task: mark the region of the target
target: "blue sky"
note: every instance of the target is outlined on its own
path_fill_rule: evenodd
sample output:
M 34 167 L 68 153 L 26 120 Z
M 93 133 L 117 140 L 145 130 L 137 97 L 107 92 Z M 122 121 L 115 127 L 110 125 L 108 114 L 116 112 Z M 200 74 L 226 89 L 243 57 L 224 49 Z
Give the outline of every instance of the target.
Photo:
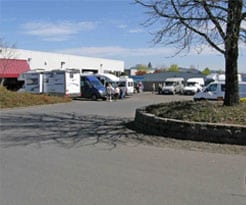
M 10 45 L 15 43 L 17 48 L 22 49 L 61 53 L 93 57 L 98 57 L 122 60 L 125 62 L 125 67 L 128 68 L 137 64 L 147 64 L 151 62 L 153 66 L 164 66 L 168 67 L 172 64 L 177 64 L 181 67 L 189 67 L 193 66 L 201 70 L 207 67 L 220 70 L 224 68 L 224 58 L 218 53 L 208 48 L 201 55 L 194 52 L 187 55 L 172 57 L 175 52 L 174 48 L 155 45 L 152 42 L 153 36 L 150 34 L 151 28 L 147 28 L 141 25 L 148 17 L 144 12 L 146 10 L 138 5 L 134 5 L 132 0 L 32 0 L 0 0 L 0 37 Z M 239 72 L 246 72 L 246 48 L 242 45 L 240 49 L 239 68 Z

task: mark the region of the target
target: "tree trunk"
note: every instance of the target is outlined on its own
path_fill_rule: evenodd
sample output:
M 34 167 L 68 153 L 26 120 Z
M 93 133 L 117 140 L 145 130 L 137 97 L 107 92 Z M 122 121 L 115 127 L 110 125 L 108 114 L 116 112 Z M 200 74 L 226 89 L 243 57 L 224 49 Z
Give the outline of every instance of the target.
M 226 31 L 225 50 L 225 62 L 226 78 L 225 97 L 224 101 L 224 105 L 229 106 L 239 105 L 239 98 L 238 76 L 238 44 L 240 28 L 242 7 L 242 0 L 229 0 L 228 7 L 228 22 Z
M 229 106 L 233 106 L 239 104 L 239 91 L 238 84 L 237 65 L 237 60 L 232 56 L 236 54 L 235 53 L 232 48 L 231 51 L 231 56 L 228 56 L 226 59 L 226 81 L 225 94 L 224 105 Z
M 0 85 L 1 87 L 5 85 L 4 84 L 5 78 L 2 78 L 1 81 Z

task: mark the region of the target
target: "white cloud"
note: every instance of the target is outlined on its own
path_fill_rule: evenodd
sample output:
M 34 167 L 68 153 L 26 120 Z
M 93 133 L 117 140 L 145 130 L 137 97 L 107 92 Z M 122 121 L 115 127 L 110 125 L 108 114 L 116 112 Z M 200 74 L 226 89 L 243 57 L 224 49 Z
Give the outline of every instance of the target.
M 127 48 L 116 46 L 108 46 L 104 47 L 86 47 L 74 48 L 63 50 L 57 50 L 53 52 L 76 55 L 92 57 L 107 58 L 123 60 L 125 61 L 126 66 L 130 67 L 131 66 L 140 63 L 145 63 L 152 62 L 152 64 L 157 66 L 165 64 L 166 65 L 170 65 L 174 63 L 184 67 L 189 67 L 190 65 L 194 65 L 201 69 L 207 67 L 214 69 L 223 68 L 224 64 L 223 56 L 217 52 L 208 47 L 206 47 L 204 51 L 200 54 L 192 50 L 187 56 L 180 56 L 172 57 L 175 52 L 175 48 L 162 47 L 140 48 Z M 239 72 L 245 72 L 245 58 L 242 56 L 240 56 L 239 63 Z M 246 53 L 245 47 L 241 50 Z
M 88 56 L 99 57 L 133 57 L 152 56 L 168 56 L 174 50 L 167 48 L 133 48 L 113 47 L 107 46 L 109 47 L 88 47 L 74 48 L 63 50 L 58 51 L 58 52 L 76 55 Z
M 97 22 L 72 22 L 68 21 L 56 22 L 39 22 L 31 21 L 33 22 L 29 22 L 22 25 L 22 29 L 24 29 L 24 33 L 31 35 L 40 37 L 44 40 L 55 41 L 67 40 L 68 39 L 73 35 L 83 31 L 90 31 L 95 29 L 97 25 Z
M 75 55 L 88 56 L 94 57 L 109 58 L 116 58 L 139 57 L 158 57 L 167 58 L 174 57 L 174 56 L 177 51 L 175 48 L 167 47 L 160 47 L 138 48 L 128 48 L 117 46 L 107 46 L 103 47 L 85 47 L 73 48 L 56 51 L 57 52 Z M 202 52 L 197 48 L 192 48 L 189 53 L 185 54 L 181 54 L 177 56 L 190 56 L 194 56 L 194 59 L 197 56 L 202 56 L 206 57 L 211 56 L 222 56 L 219 52 L 212 48 L 206 45 L 202 45 Z M 244 46 L 240 46 L 240 52 L 245 51 L 246 47 Z
M 142 29 L 132 29 L 127 32 L 132 33 L 141 33 L 145 31 Z
M 121 24 L 117 26 L 118 28 L 122 29 L 126 29 L 128 26 L 125 24 Z

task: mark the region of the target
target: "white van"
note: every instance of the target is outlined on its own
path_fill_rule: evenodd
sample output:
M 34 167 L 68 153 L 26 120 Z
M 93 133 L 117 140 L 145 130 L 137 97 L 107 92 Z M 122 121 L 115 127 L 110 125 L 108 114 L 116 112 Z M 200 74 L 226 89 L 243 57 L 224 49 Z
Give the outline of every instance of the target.
M 184 78 L 167 78 L 164 83 L 164 85 L 162 91 L 163 94 L 173 94 L 173 95 L 177 93 L 183 93 L 184 83 Z
M 108 83 L 112 83 L 110 84 L 115 88 L 117 85 L 119 81 L 119 78 L 116 76 L 112 74 L 106 73 L 102 73 L 100 74 L 95 74 L 96 77 L 100 80 L 102 84 L 106 87 L 107 82 Z
M 197 93 L 198 92 L 202 91 L 203 88 L 205 83 L 203 78 L 189 78 L 186 82 L 186 84 L 183 90 L 183 94 L 189 95 L 193 95 Z
M 213 82 L 208 85 L 202 92 L 198 92 L 198 93 L 194 95 L 193 99 L 196 101 L 201 100 L 222 100 L 224 99 L 225 89 L 225 82 L 223 81 L 219 81 L 221 82 Z M 240 98 L 245 98 L 246 96 L 246 82 L 239 82 L 239 94 Z
M 208 74 L 210 75 L 206 76 L 205 81 L 205 85 L 207 85 L 212 82 L 223 81 L 225 81 L 226 76 L 224 75 L 226 74 L 222 74 L 212 73 L 213 74 Z M 241 82 L 242 80 L 242 75 L 240 74 L 238 74 L 238 82 Z
M 133 79 L 128 77 L 129 76 L 121 76 L 119 79 L 119 84 L 118 84 L 120 88 L 124 88 L 125 90 L 125 94 L 128 95 L 133 95 L 134 91 L 134 81 Z
M 207 75 L 205 79 L 205 84 L 206 86 L 212 82 L 223 81 L 225 81 L 225 74 L 212 73 L 208 75 Z

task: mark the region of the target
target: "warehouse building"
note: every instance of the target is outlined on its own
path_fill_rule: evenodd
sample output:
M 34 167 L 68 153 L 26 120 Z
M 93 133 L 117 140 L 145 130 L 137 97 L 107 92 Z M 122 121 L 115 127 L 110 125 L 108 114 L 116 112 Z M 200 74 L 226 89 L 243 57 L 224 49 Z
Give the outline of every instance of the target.
M 18 81 L 23 80 L 21 76 L 22 73 L 29 70 L 36 70 L 38 69 L 46 71 L 57 69 L 78 69 L 82 73 L 86 72 L 99 73 L 115 73 L 116 75 L 120 75 L 120 73 L 124 72 L 124 61 L 108 59 L 100 58 L 85 57 L 81 56 L 71 55 L 56 53 L 43 52 L 26 50 L 18 49 L 2 48 L 0 51 L 0 79 L 5 78 L 5 85 L 6 83 L 11 90 L 17 83 L 18 85 Z

